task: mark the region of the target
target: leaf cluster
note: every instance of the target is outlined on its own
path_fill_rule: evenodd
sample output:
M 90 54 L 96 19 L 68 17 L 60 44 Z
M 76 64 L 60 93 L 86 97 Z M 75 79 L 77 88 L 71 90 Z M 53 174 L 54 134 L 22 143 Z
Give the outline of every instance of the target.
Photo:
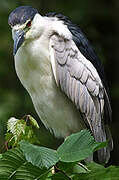
M 6 138 L 7 146 L 8 146 L 7 148 L 19 146 L 19 142 L 23 139 L 31 143 L 38 144 L 39 144 L 39 142 L 34 131 L 36 128 L 40 128 L 39 127 L 35 119 L 30 115 L 27 115 L 25 116 L 21 119 L 17 119 L 14 117 L 12 117 L 8 120 L 7 125 L 7 129 Z
M 107 168 L 101 165 L 94 163 L 94 162 L 87 165 L 82 161 L 84 160 L 93 154 L 93 152 L 105 146 L 107 143 L 96 143 L 93 137 L 88 130 L 83 130 L 70 136 L 66 138 L 63 144 L 59 146 L 57 150 L 55 150 L 41 146 L 32 144 L 31 143 L 28 137 L 29 132 L 32 128 L 28 129 L 24 126 L 30 126 L 22 120 L 17 119 L 13 118 L 8 121 L 8 133 L 11 133 L 11 137 L 10 141 L 12 148 L 6 152 L 0 155 L 0 180 L 8 180 L 6 179 L 13 180 L 103 180 L 101 179 L 108 180 L 112 180 L 110 179 L 119 180 L 119 167 L 111 166 Z M 36 123 L 35 125 L 35 120 L 30 116 L 29 123 L 31 127 L 34 126 L 38 128 Z

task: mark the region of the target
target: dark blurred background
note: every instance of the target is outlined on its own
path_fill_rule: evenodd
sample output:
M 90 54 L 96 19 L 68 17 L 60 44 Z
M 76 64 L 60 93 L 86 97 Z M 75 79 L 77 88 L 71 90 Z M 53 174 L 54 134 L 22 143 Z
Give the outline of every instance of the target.
M 113 136 L 114 142 L 114 150 L 111 155 L 110 164 L 119 165 L 119 123 L 118 119 L 119 109 L 119 69 L 118 71 L 119 63 L 119 0 L 102 0 L 98 1 L 92 0 L 56 0 L 36 0 L 32 1 L 28 0 L 0 0 L 0 150 L 2 153 L 3 149 L 4 139 L 4 135 L 6 131 L 6 123 L 9 117 L 14 116 L 20 118 L 26 114 L 32 114 L 37 120 L 38 118 L 35 112 L 31 101 L 29 96 L 25 90 L 20 83 L 16 75 L 14 67 L 14 62 L 12 52 L 13 43 L 11 35 L 10 27 L 8 25 L 8 16 L 11 11 L 15 8 L 22 5 L 30 5 L 38 9 L 41 14 L 43 15 L 48 12 L 54 12 L 52 11 L 60 12 L 69 17 L 72 21 L 80 26 L 82 30 L 86 35 L 94 47 L 101 60 L 104 65 L 105 71 L 107 78 L 110 91 L 111 100 L 113 113 L 113 120 L 110 125 Z M 41 129 L 39 133 L 41 137 L 41 143 L 49 147 L 53 145 L 57 141 L 44 127 L 41 122 Z

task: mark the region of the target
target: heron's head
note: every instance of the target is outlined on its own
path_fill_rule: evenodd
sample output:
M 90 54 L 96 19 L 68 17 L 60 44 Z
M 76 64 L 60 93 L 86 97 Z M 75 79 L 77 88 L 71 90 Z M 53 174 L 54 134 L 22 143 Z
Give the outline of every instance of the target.
M 37 16 L 39 17 L 40 15 L 37 10 L 29 6 L 21 6 L 13 10 L 9 16 L 8 20 L 8 24 L 11 26 L 12 30 L 12 35 L 14 42 L 13 54 L 15 55 L 17 51 L 23 43 L 24 42 L 27 40 L 34 38 L 39 35 L 40 31 L 37 29 L 40 28 L 36 25 L 38 25 Z

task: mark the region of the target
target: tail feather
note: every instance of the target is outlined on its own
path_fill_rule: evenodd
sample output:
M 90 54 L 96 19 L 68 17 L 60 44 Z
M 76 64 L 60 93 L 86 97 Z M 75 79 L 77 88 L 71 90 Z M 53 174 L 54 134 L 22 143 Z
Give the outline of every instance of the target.
M 95 140 L 98 142 L 103 142 L 107 141 L 108 142 L 107 147 L 101 148 L 103 149 L 98 150 L 97 155 L 98 153 L 98 161 L 103 164 L 103 163 L 107 163 L 109 161 L 110 155 L 111 150 L 112 152 L 113 146 L 113 142 L 111 134 L 108 126 L 106 125 L 105 127 L 103 126 L 99 128 L 98 129 L 98 133 L 97 131 L 95 135 L 94 133 Z
M 104 114 L 105 108 L 104 110 L 105 104 L 104 99 L 98 99 L 99 104 L 98 109 L 98 111 L 94 111 L 93 113 L 92 128 L 93 129 L 91 129 L 95 139 L 98 142 L 106 142 L 106 141 L 108 142 L 107 147 L 101 148 L 103 149 L 98 150 L 97 154 L 98 156 L 98 161 L 101 163 L 107 163 L 110 157 L 110 152 L 112 151 L 113 147 L 113 142 L 112 138 L 111 133 L 107 124 L 104 123 L 104 118 L 105 118 Z M 111 107 L 109 103 L 109 101 L 108 101 L 110 114 L 109 114 L 110 116 L 110 120 L 111 118 Z M 106 96 L 108 99 L 107 93 Z

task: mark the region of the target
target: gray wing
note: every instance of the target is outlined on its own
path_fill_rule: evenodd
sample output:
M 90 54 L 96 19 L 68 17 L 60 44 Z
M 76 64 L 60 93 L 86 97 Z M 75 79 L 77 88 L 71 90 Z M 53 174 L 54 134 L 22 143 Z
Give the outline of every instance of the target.
M 101 142 L 106 141 L 106 134 L 103 122 L 102 120 L 104 111 L 104 98 L 105 88 L 104 88 L 101 80 L 96 70 L 90 61 L 85 58 L 78 49 L 72 39 L 67 39 L 57 34 L 51 36 L 50 41 L 50 54 L 53 73 L 57 84 L 61 89 L 72 101 L 80 111 L 86 124 L 89 126 L 96 140 L 97 141 Z M 100 156 L 106 160 L 110 159 L 109 158 L 109 153 L 105 147 L 103 150 L 99 152 Z

